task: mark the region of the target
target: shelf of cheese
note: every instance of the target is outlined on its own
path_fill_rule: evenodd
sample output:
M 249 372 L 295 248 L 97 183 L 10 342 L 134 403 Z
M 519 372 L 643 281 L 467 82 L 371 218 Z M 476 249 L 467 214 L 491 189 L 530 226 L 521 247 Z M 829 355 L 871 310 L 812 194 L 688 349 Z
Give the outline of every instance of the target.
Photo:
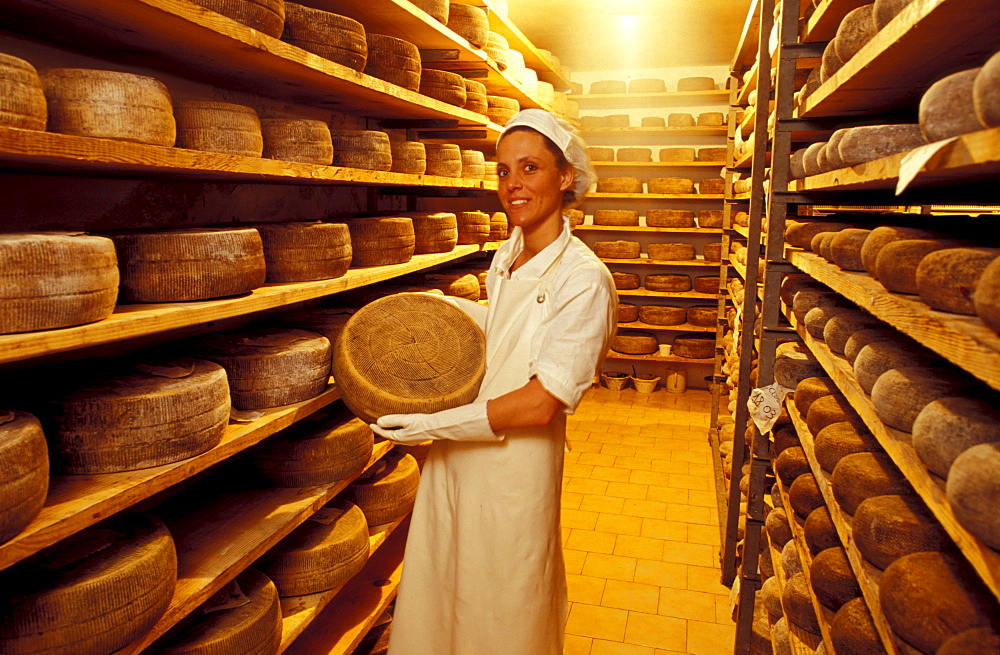
M 613 199 L 636 200 L 644 199 L 665 200 L 717 200 L 725 198 L 723 194 L 664 194 L 642 193 L 614 193 L 592 192 L 587 194 L 586 199 Z
M 597 94 L 587 94 L 571 95 L 570 99 L 579 103 L 580 107 L 597 107 L 611 105 L 620 107 L 631 106 L 651 106 L 689 104 L 712 103 L 722 102 L 728 100 L 729 91 L 724 89 L 700 91 L 684 91 L 653 93 Z
M 956 519 L 946 496 L 944 481 L 929 472 L 918 457 L 911 443 L 911 435 L 886 426 L 877 416 L 869 396 L 865 393 L 856 380 L 852 366 L 846 359 L 833 353 L 824 343 L 813 338 L 802 326 L 797 324 L 791 312 L 786 312 L 786 316 L 802 339 L 887 453 L 946 531 L 992 593 L 1000 600 L 1000 554 L 967 531 Z
M 723 230 L 719 228 L 664 228 L 641 226 L 609 226 L 586 224 L 576 226 L 576 231 L 592 231 L 623 232 L 652 233 L 675 233 L 698 234 L 722 234 Z
M 751 66 L 748 74 L 745 75 L 746 82 L 740 87 L 736 103 L 739 106 L 749 107 L 749 97 L 751 92 L 757 90 L 757 83 L 758 63 L 755 61 Z
M 688 358 L 670 354 L 666 355 L 657 354 L 635 355 L 621 353 L 609 350 L 606 359 L 611 360 L 621 360 L 676 363 L 689 363 L 711 365 L 715 362 L 714 358 L 698 359 Z
M 352 584 L 355 579 L 366 580 L 374 574 L 381 578 L 385 572 L 379 561 L 373 559 L 375 555 L 403 523 L 408 521 L 409 514 L 396 520 L 386 526 L 376 526 L 370 532 L 370 543 L 369 560 L 364 569 L 340 586 L 326 591 L 307 595 L 281 598 L 282 630 L 281 644 L 278 653 L 282 653 L 292 647 L 296 640 L 328 606 L 336 616 L 342 616 L 350 611 L 355 600 L 353 591 L 357 584 Z M 395 548 L 399 542 L 404 543 L 408 528 L 408 523 L 388 548 Z M 360 630 L 362 638 L 370 625 L 361 620 L 351 624 Z M 342 650 L 326 650 L 322 652 L 350 654 L 350 649 Z M 325 632 L 330 629 L 330 621 L 324 621 L 321 630 Z M 301 644 L 293 649 L 297 650 L 301 648 Z M 351 648 L 358 644 L 354 643 Z
M 996 0 L 924 0 L 910 3 L 838 71 L 806 98 L 799 108 L 798 117 L 809 117 L 885 114 L 895 110 L 907 109 L 915 110 L 920 97 L 931 82 L 956 71 L 979 66 L 1000 47 L 997 36 L 1000 31 L 1000 12 L 996 11 Z
M 332 385 L 313 399 L 290 405 L 264 410 L 262 416 L 248 423 L 230 424 L 219 444 L 207 452 L 185 460 L 157 467 L 125 472 L 96 475 L 52 475 L 45 504 L 39 515 L 20 533 L 0 546 L 0 569 L 5 568 L 69 536 L 199 473 L 244 450 L 339 399 L 341 394 Z
M 746 65 L 756 57 L 758 40 L 760 15 L 759 10 L 759 0 L 751 0 L 748 9 L 744 24 L 738 40 L 733 59 L 730 65 L 732 71 L 740 72 Z
M 265 285 L 244 296 L 194 302 L 118 305 L 111 317 L 95 323 L 38 332 L 0 335 L 0 362 L 10 362 L 158 333 L 280 307 L 333 294 L 390 279 L 452 261 L 486 249 L 478 245 L 459 245 L 450 253 L 415 255 L 408 263 L 349 270 L 345 276 L 333 279 L 298 283 Z
M 726 127 L 693 126 L 691 127 L 638 127 L 616 128 L 595 128 L 582 130 L 581 134 L 584 138 L 601 137 L 632 137 L 641 136 L 646 137 L 699 136 L 726 136 L 727 132 Z M 711 165 L 703 162 L 687 162 L 687 165 Z
M 0 167 L 40 170 L 110 174 L 138 174 L 219 182 L 280 182 L 297 185 L 318 184 L 452 188 L 491 191 L 496 189 L 497 183 L 480 180 L 376 171 L 335 166 L 326 166 L 135 143 L 119 140 L 78 136 L 6 127 L 0 127 Z
M 830 474 L 823 470 L 816 459 L 814 437 L 809 430 L 804 417 L 800 414 L 791 398 L 786 398 L 786 405 L 811 469 L 854 573 L 883 645 L 889 655 L 899 655 L 900 649 L 881 609 L 879 588 L 882 572 L 878 569 L 865 561 L 858 550 L 852 535 L 851 518 L 842 511 L 833 494 Z
M 730 200 L 743 201 L 749 201 L 751 198 L 751 192 L 746 192 L 742 193 L 738 193 L 734 194 Z M 739 164 L 736 166 L 739 167 Z
M 850 11 L 869 3 L 864 0 L 822 0 L 805 22 L 801 24 L 801 42 L 829 41 L 834 38 L 842 20 Z
M 735 224 L 730 228 L 730 229 L 738 234 L 744 238 L 749 238 L 749 227 Z
M 929 160 L 924 163 L 906 189 L 913 189 L 989 181 L 995 180 L 1000 173 L 1000 128 L 992 128 L 962 135 L 955 140 L 942 145 Z M 795 180 L 789 181 L 789 191 L 802 192 L 814 190 L 892 190 L 896 188 L 902 162 L 911 153 L 901 153 L 853 166 Z M 942 193 L 953 199 L 957 195 L 953 189 L 942 189 Z
M 652 291 L 644 289 L 636 289 L 634 290 L 617 290 L 618 298 L 627 297 L 658 298 L 690 298 L 695 299 L 718 300 L 718 294 L 712 294 L 700 293 L 695 291 L 677 292 L 668 292 Z
M 721 263 L 707 261 L 700 259 L 695 260 L 673 261 L 652 260 L 647 258 L 625 259 L 616 259 L 606 258 L 601 260 L 608 264 L 641 265 L 669 266 L 692 267 L 707 267 L 718 268 Z
M 821 640 L 820 636 L 807 631 L 786 619 L 788 627 L 789 644 L 792 655 L 814 655 Z M 768 534 L 767 542 L 775 576 L 778 581 L 779 595 L 783 595 L 787 580 L 782 564 L 782 550 L 772 543 Z M 775 646 L 774 653 L 779 652 Z M 763 531 L 763 535 L 767 535 L 767 531 Z
M 718 169 L 725 166 L 725 162 L 696 162 L 692 161 L 682 162 L 651 162 L 603 161 L 592 161 L 591 164 L 596 168 L 607 168 L 611 167 L 620 168 L 652 168 L 656 169 L 665 168 L 694 168 L 705 167 Z
M 617 325 L 618 329 L 635 329 L 649 331 L 671 331 L 694 332 L 715 332 L 717 328 L 713 326 L 709 327 L 695 325 L 686 323 L 675 325 L 663 325 L 647 324 L 638 320 L 631 322 L 622 322 Z
M 865 273 L 845 271 L 813 253 L 788 249 L 787 258 L 793 265 L 847 298 L 859 306 L 985 382 L 995 389 L 1000 389 L 1000 336 L 984 325 L 978 317 L 955 314 L 933 310 L 916 297 L 889 292 L 878 282 Z

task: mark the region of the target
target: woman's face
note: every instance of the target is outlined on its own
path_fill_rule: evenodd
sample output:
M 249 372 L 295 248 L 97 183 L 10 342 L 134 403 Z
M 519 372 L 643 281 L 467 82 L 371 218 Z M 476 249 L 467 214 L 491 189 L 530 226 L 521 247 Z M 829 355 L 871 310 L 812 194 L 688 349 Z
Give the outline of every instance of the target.
M 498 174 L 499 178 L 498 195 L 507 215 L 509 224 L 525 229 L 541 223 L 553 216 L 561 217 L 563 194 L 573 183 L 573 173 L 571 168 L 560 170 L 556 157 L 546 145 L 544 136 L 532 130 L 518 130 L 503 137 L 497 148 Z

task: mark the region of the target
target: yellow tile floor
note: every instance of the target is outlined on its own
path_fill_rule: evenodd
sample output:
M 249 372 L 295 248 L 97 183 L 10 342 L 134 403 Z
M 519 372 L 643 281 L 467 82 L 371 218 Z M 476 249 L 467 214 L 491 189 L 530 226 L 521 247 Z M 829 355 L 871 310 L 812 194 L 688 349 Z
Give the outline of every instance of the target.
M 643 395 L 630 388 L 617 393 L 596 385 L 588 392 L 576 413 L 568 418 L 568 438 L 571 448 L 565 459 L 562 520 L 570 606 L 566 635 L 565 655 L 725 655 L 732 652 L 735 628 L 729 613 L 729 589 L 721 585 L 718 561 L 719 533 L 710 449 L 707 440 L 711 400 L 708 391 L 694 390 L 672 395 L 662 390 Z

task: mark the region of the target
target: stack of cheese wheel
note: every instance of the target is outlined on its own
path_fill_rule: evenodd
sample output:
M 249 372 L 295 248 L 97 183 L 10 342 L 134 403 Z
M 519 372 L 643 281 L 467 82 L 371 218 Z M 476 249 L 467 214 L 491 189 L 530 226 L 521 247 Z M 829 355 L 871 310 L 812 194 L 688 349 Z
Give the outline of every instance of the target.
M 502 212 L 495 212 L 490 217 L 490 231 L 488 237 L 488 241 L 502 241 L 508 238 L 508 222 L 506 214 Z
M 698 333 L 682 333 L 675 337 L 671 347 L 671 354 L 682 357 L 697 359 L 707 359 L 714 356 L 715 342 L 714 338 Z
M 45 422 L 53 460 L 64 473 L 89 474 L 134 470 L 167 464 L 197 455 L 215 446 L 223 436 L 229 419 L 230 396 L 226 373 L 221 366 L 206 360 L 178 357 L 170 359 L 153 360 L 75 385 L 60 393 L 49 402 Z
M 696 259 L 695 248 L 693 245 L 685 243 L 650 243 L 647 247 L 647 252 L 650 259 L 657 261 L 688 261 Z
M 285 22 L 282 40 L 327 59 L 359 72 L 365 68 L 368 49 L 365 31 L 363 25 L 354 19 L 290 2 L 285 2 Z
M 216 12 L 274 38 L 281 37 L 285 21 L 285 0 L 249 0 L 237 2 L 226 0 L 193 0 L 196 4 Z
M 342 405 L 338 403 L 313 414 L 266 441 L 252 453 L 252 460 L 256 468 L 270 483 L 280 487 L 307 487 L 332 484 L 358 473 L 366 467 L 372 455 L 374 436 L 368 424 L 356 418 Z
M 370 527 L 385 525 L 404 517 L 412 510 L 419 481 L 419 468 L 413 456 L 395 450 L 390 452 L 350 485 L 344 492 L 344 497 L 360 507 Z
M 443 24 L 447 24 L 450 11 L 450 4 L 449 0 L 409 0 L 412 4 L 418 7 L 439 22 Z
M 425 174 L 427 166 L 427 161 L 425 144 L 417 141 L 392 141 L 390 144 L 392 161 L 391 170 L 393 172 L 408 174 Z
M 475 244 L 483 244 L 487 242 L 489 238 L 490 228 L 490 215 L 483 212 L 477 211 L 465 211 L 457 213 L 458 233 L 458 244 L 462 245 Z
M 432 69 L 424 69 L 421 75 L 419 87 L 419 93 L 457 107 L 463 107 L 467 99 L 465 83 L 461 75 L 447 71 Z
M 112 314 L 118 294 L 119 274 L 114 245 L 110 239 L 93 236 L 53 234 L 0 234 L 0 267 L 6 282 L 0 286 L 0 303 L 3 307 L 0 317 L 0 334 L 48 329 L 99 321 Z
M 520 105 L 517 100 L 500 96 L 491 95 L 487 95 L 487 106 L 486 115 L 492 122 L 498 125 L 503 126 L 516 114 L 520 111 Z
M 380 416 L 398 413 L 429 413 L 471 402 L 476 398 L 485 370 L 485 337 L 479 326 L 460 309 L 449 302 L 426 294 L 402 293 L 375 300 L 357 311 L 347 323 L 334 347 L 334 375 L 344 400 L 357 417 L 372 423 Z
M 271 159 L 328 166 L 333 162 L 333 146 L 328 125 L 322 121 L 309 119 L 273 118 L 260 120 L 263 139 L 263 157 Z
M 312 594 L 334 588 L 344 583 L 360 571 L 367 562 L 370 550 L 368 526 L 361 508 L 346 500 L 337 500 L 319 510 L 271 549 L 260 561 L 261 570 L 274 582 L 280 596 L 285 597 Z
M 42 82 L 36 70 L 29 62 L 0 52 L 0 86 L 5 90 L 0 96 L 0 126 L 12 127 L 33 130 L 45 130 L 48 114 Z
M 462 107 L 479 114 L 486 114 L 488 107 L 486 86 L 480 82 L 463 77 L 463 81 L 466 89 L 466 101 Z
M 475 48 L 480 49 L 487 45 L 490 36 L 489 21 L 485 10 L 476 6 L 452 3 L 450 7 L 447 22 L 447 27 L 466 40 Z
M 112 653 L 120 650 L 147 632 L 165 612 L 174 593 L 177 577 L 177 558 L 174 543 L 168 530 L 157 518 L 145 515 L 130 515 L 103 526 L 88 528 L 65 539 L 36 556 L 30 565 L 21 565 L 6 573 L 4 598 L 0 602 L 0 641 L 7 653 Z
M 649 209 L 646 214 L 646 227 L 674 228 L 691 228 L 695 227 L 695 215 L 693 211 L 672 209 Z
M 47 446 L 40 422 L 31 414 L 14 410 L 0 410 L 0 544 L 15 536 L 35 518 L 42 509 L 47 495 L 49 483 L 49 463 Z
M 473 274 L 465 272 L 449 272 L 445 271 L 424 275 L 424 281 L 433 289 L 440 290 L 444 295 L 458 297 L 473 301 L 478 301 L 480 293 L 479 279 Z
M 151 77 L 112 71 L 66 68 L 52 68 L 39 71 L 47 103 L 49 131 L 80 136 L 116 139 L 160 146 L 173 146 L 177 137 L 170 95 L 165 85 Z
M 391 146 L 388 136 L 385 132 L 368 130 L 331 130 L 331 135 L 334 151 L 333 165 L 369 170 L 388 171 L 392 168 Z
M 491 31 L 488 35 L 487 42 L 483 49 L 484 49 L 490 59 L 494 61 L 498 68 L 502 71 L 506 69 L 508 65 L 508 59 L 510 51 L 509 44 L 506 38 L 499 34 Z
M 459 236 L 457 218 L 456 214 L 445 212 L 415 212 L 404 214 L 412 219 L 415 237 L 415 254 L 443 253 L 452 251 L 457 244 Z
M 599 241 L 594 243 L 593 249 L 595 254 L 602 259 L 636 259 L 640 257 L 640 243 L 633 241 L 620 241 Z
M 184 229 L 112 234 L 119 264 L 122 299 L 134 302 L 170 302 L 199 300 L 247 293 L 263 284 L 266 276 L 262 240 L 257 230 L 250 228 L 232 229 Z
M 647 186 L 649 193 L 662 194 L 692 194 L 694 191 L 694 184 L 693 180 L 682 178 L 652 178 L 647 181 Z
M 462 177 L 463 171 L 463 161 L 461 148 L 457 145 L 453 144 L 425 143 L 426 157 L 426 174 L 431 175 L 436 175 L 445 177 L 458 178 Z
M 367 57 L 364 69 L 364 73 L 416 92 L 420 89 L 422 66 L 417 46 L 405 40 L 381 34 L 367 33 Z
M 226 370 L 233 407 L 242 410 L 254 410 L 285 405 L 310 399 L 320 394 L 327 387 L 331 363 L 331 344 L 326 337 L 305 330 L 276 328 L 256 328 L 231 333 L 221 332 L 208 335 L 198 341 L 196 349 L 200 355 L 223 366 Z
M 484 181 L 499 184 L 499 177 L 497 171 L 497 162 L 489 161 L 485 161 L 484 166 L 485 174 L 483 179 Z
M 682 78 L 678 81 L 678 92 L 704 91 L 715 90 L 715 82 L 713 78 L 709 77 L 688 77 Z
M 222 102 L 195 100 L 184 100 L 175 103 L 174 110 L 177 132 L 176 145 L 183 148 L 251 157 L 261 157 L 263 150 L 263 139 L 260 119 L 253 108 L 236 104 Z
M 269 578 L 255 569 L 247 568 L 192 613 L 192 619 L 185 623 L 184 629 L 172 635 L 160 651 L 164 655 L 186 655 L 196 652 L 221 652 L 269 654 L 280 652 L 282 629 L 282 615 L 277 588 Z M 233 602 L 234 597 L 240 600 Z
M 381 266 L 408 262 L 414 253 L 415 239 L 413 223 L 409 217 L 369 217 L 353 218 L 348 220 L 352 246 L 352 263 L 356 266 Z
M 602 193 L 643 193 L 643 183 L 641 179 L 632 177 L 607 177 L 605 178 L 599 178 L 597 182 L 597 192 Z
M 482 180 L 485 175 L 485 156 L 481 151 L 473 150 L 461 150 L 462 170 L 462 177 L 475 180 Z
M 322 223 L 291 222 L 254 225 L 262 237 L 264 255 L 266 263 L 266 281 L 271 282 L 290 283 L 337 278 L 346 274 L 352 260 L 352 250 L 348 226 L 342 223 Z
M 279 322 L 285 326 L 314 332 L 326 337 L 333 345 L 347 321 L 355 310 L 349 307 L 324 307 L 320 306 L 291 313 L 280 317 Z
M 659 345 L 656 337 L 653 333 L 629 330 L 624 330 L 617 333 L 612 342 L 611 348 L 616 352 L 635 355 L 652 354 L 658 351 Z
M 692 287 L 692 282 L 689 275 L 679 274 L 674 274 L 670 275 L 647 275 L 645 279 L 645 286 L 647 290 L 661 292 L 681 292 L 690 291 Z

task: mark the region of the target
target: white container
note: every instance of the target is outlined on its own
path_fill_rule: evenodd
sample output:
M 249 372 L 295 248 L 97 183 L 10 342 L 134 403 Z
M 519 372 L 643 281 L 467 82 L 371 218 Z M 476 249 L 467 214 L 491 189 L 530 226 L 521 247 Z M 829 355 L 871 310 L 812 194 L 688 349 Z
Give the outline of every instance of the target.
M 643 378 L 631 377 L 634 386 L 639 393 L 652 393 L 660 380 L 660 376 L 655 376 L 651 378 Z
M 617 377 L 611 376 L 606 373 L 602 373 L 601 377 L 606 387 L 612 391 L 620 391 L 625 388 L 630 377 L 621 373 L 622 377 Z
M 686 390 L 686 372 L 682 369 L 668 369 L 665 384 L 665 388 L 668 393 L 684 393 Z

